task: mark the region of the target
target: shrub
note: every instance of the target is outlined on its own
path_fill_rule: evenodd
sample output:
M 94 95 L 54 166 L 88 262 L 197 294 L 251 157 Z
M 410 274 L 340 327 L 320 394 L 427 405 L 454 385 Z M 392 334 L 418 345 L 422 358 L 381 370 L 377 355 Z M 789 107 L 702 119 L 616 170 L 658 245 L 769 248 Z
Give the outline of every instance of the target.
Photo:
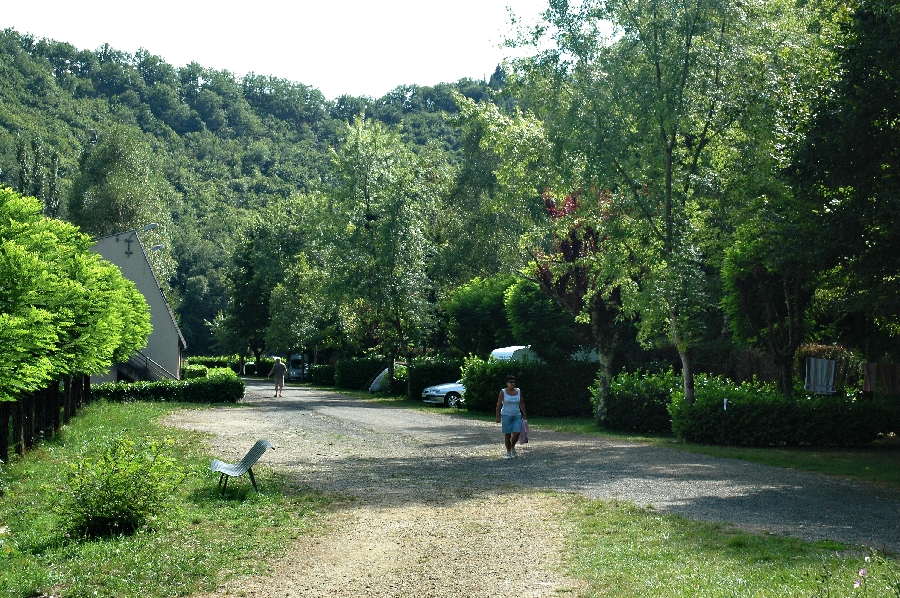
M 217 368 L 230 367 L 232 363 L 238 361 L 238 357 L 236 356 L 193 356 L 187 357 L 187 363 L 190 365 L 203 365 L 209 368 Z
M 174 380 L 166 380 L 155 382 L 133 382 L 104 383 L 92 387 L 91 392 L 93 397 L 116 401 L 147 401 L 199 403 L 236 402 L 243 397 L 245 388 L 242 380 L 229 368 L 216 368 L 208 371 L 207 377 L 180 381 Z
M 462 360 L 454 360 L 418 357 L 412 360 L 409 369 L 409 379 L 412 397 L 421 397 L 422 391 L 429 386 L 451 382 L 461 379 Z
M 530 361 L 512 361 L 482 360 L 476 357 L 466 359 L 462 371 L 463 383 L 466 387 L 465 408 L 474 411 L 492 413 L 495 409 L 498 395 L 508 375 L 517 376 L 517 386 L 521 388 L 527 412 L 530 416 L 567 417 L 582 417 L 591 415 L 590 388 L 597 375 L 597 365 L 589 362 L 572 361 L 554 365 Z
M 358 390 L 367 390 L 372 381 L 386 366 L 385 358 L 346 358 L 338 360 L 335 366 L 334 385 L 339 388 Z
M 206 365 L 191 365 L 189 364 L 183 368 L 183 379 L 189 379 L 202 378 L 207 377 L 209 369 Z
M 85 457 L 75 462 L 65 463 L 66 479 L 56 509 L 70 532 L 80 535 L 94 537 L 132 533 L 151 521 L 162 509 L 166 500 L 184 477 L 175 460 L 164 452 L 171 442 L 159 443 L 149 439 L 139 443 L 124 437 L 119 437 L 110 442 L 96 458 Z
M 628 432 L 645 433 L 668 433 L 672 431 L 671 417 L 668 410 L 672 392 L 679 387 L 679 379 L 671 369 L 664 373 L 655 374 L 636 372 L 632 374 L 623 372 L 612 379 L 606 403 L 607 407 L 605 425 L 611 429 Z M 592 406 L 596 409 L 600 389 L 598 380 L 591 388 Z
M 313 364 L 309 366 L 309 379 L 312 384 L 320 386 L 335 386 L 335 366 L 322 364 Z
M 259 376 L 267 376 L 272 369 L 274 365 L 274 358 L 264 357 L 259 360 L 255 362 L 255 374 Z M 250 374 L 250 371 L 248 367 L 247 373 Z
M 692 406 L 685 401 L 681 389 L 674 392 L 670 408 L 673 430 L 683 440 L 700 443 L 751 446 L 805 445 L 818 446 L 846 446 L 868 444 L 890 425 L 891 417 L 884 405 L 873 401 L 861 401 L 850 395 L 811 395 L 801 394 L 791 399 L 784 397 L 772 385 L 747 382 L 736 385 L 720 377 L 697 375 L 695 379 L 695 402 Z

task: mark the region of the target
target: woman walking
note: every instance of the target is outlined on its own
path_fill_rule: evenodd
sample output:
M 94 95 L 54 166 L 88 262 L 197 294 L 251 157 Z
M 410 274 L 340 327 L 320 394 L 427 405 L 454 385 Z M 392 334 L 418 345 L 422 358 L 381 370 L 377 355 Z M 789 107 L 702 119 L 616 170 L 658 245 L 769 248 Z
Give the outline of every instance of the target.
M 514 376 L 508 376 L 506 382 L 506 388 L 502 389 L 498 396 L 496 411 L 496 422 L 501 423 L 501 427 L 507 452 L 505 458 L 509 459 L 518 457 L 515 446 L 519 439 L 523 417 L 527 418 L 525 406 L 521 396 L 521 391 L 516 386 L 516 380 Z

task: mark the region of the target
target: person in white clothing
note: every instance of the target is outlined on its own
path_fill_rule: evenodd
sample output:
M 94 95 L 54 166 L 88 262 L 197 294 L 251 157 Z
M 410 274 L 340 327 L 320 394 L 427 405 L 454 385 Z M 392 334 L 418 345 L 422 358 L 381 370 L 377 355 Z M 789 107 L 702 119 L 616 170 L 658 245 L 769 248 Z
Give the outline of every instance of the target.
M 501 423 L 501 427 L 507 452 L 505 458 L 510 459 L 518 456 L 515 446 L 518 442 L 521 430 L 522 420 L 527 418 L 525 406 L 521 396 L 521 391 L 516 386 L 516 378 L 508 375 L 505 388 L 499 392 L 496 410 L 496 422 Z

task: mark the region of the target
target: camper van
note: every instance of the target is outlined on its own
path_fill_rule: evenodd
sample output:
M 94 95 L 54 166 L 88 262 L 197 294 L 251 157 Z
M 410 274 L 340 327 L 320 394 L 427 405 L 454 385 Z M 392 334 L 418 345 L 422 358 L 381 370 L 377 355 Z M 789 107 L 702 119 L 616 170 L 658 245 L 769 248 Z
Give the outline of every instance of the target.
M 540 361 L 536 353 L 531 350 L 529 346 L 512 346 L 495 349 L 491 352 L 490 357 L 497 360 L 506 361 L 522 361 L 526 360 L 535 361 Z
M 290 354 L 287 363 L 287 379 L 292 381 L 297 380 L 303 380 L 305 377 L 307 359 L 306 355 L 296 354 Z

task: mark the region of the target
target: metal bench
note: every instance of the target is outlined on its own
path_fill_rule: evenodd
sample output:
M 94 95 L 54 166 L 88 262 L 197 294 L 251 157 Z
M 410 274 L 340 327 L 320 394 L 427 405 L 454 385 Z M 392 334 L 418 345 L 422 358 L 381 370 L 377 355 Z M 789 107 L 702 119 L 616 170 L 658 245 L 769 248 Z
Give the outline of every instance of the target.
M 211 468 L 212 472 L 220 472 L 219 485 L 224 493 L 229 477 L 238 477 L 248 472 L 254 489 L 258 491 L 257 485 L 251 468 L 268 449 L 275 449 L 266 439 L 260 439 L 254 445 L 245 456 L 245 457 L 235 464 L 230 464 L 214 458 L 211 462 Z

